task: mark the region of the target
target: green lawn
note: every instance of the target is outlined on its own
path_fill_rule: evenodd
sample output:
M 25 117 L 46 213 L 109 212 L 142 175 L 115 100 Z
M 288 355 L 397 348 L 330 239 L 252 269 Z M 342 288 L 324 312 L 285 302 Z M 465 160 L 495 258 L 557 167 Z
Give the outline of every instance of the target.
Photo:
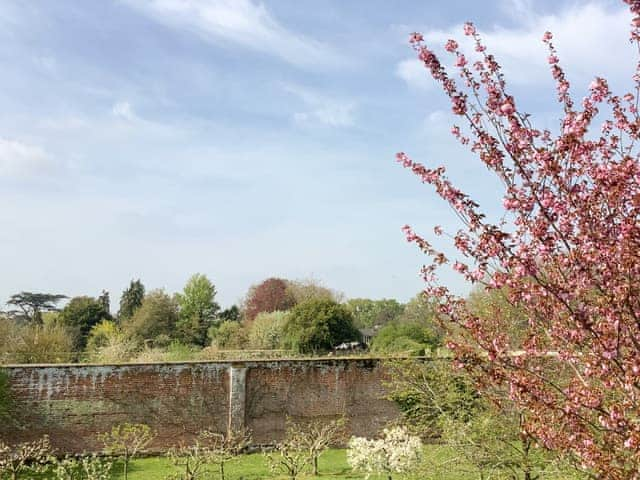
M 420 472 L 413 475 L 394 475 L 393 480 L 416 480 L 420 479 L 435 480 L 475 480 L 479 478 L 478 472 L 472 468 L 450 449 L 443 447 L 430 445 L 425 447 L 424 456 L 424 464 Z M 269 470 L 265 457 L 261 454 L 257 453 L 242 456 L 225 465 L 226 480 L 288 479 L 283 475 L 273 475 Z M 134 460 L 130 466 L 129 480 L 163 480 L 168 476 L 177 472 L 169 460 L 163 457 L 153 457 Z M 352 472 L 346 461 L 346 450 L 329 450 L 321 456 L 319 466 L 320 478 L 333 479 L 365 479 L 366 475 Z M 558 480 L 567 480 L 577 478 L 567 472 L 557 474 L 550 474 L 542 475 L 539 479 Z M 115 465 L 113 479 L 123 479 L 121 465 Z M 505 475 L 500 475 L 495 471 L 491 475 L 484 478 L 501 479 L 512 478 Z M 204 478 L 219 479 L 216 471 L 212 467 L 212 474 Z M 370 480 L 387 480 L 384 476 L 370 476 Z M 316 478 L 311 475 L 304 475 L 298 478 Z

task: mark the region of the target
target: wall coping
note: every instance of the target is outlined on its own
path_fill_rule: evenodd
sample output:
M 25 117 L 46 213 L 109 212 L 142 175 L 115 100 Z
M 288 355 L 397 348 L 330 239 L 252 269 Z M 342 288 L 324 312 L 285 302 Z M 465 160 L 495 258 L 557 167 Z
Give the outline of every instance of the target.
M 338 363 L 375 362 L 380 362 L 390 360 L 408 360 L 412 359 L 424 361 L 441 360 L 447 360 L 453 358 L 445 356 L 358 356 L 328 357 L 291 358 L 257 359 L 205 360 L 147 362 L 95 363 L 61 363 L 39 364 L 0 364 L 0 369 L 8 369 L 73 368 L 98 367 L 132 367 L 155 366 L 169 365 L 174 366 L 187 365 L 217 365 L 240 366 L 256 366 L 277 363 L 286 364 L 301 363 L 334 364 Z

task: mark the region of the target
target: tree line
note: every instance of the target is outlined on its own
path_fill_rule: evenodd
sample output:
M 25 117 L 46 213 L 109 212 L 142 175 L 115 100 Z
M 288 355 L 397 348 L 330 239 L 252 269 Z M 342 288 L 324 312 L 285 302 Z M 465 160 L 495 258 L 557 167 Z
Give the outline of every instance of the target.
M 141 279 L 133 279 L 121 294 L 117 311 L 113 312 L 109 292 L 104 291 L 98 296 L 79 296 L 71 298 L 63 294 L 22 292 L 12 295 L 6 303 L 9 308 L 0 314 L 0 363 L 49 363 L 82 361 L 103 362 L 203 359 L 220 351 L 280 351 L 284 354 L 325 354 L 341 343 L 361 341 L 363 332 L 371 340 L 370 350 L 382 353 L 395 352 L 422 353 L 440 346 L 442 336 L 437 324 L 433 306 L 421 295 L 404 304 L 394 299 L 345 298 L 343 294 L 311 280 L 291 280 L 272 277 L 250 287 L 242 301 L 223 309 L 217 301 L 217 288 L 205 274 L 192 275 L 180 292 L 170 294 L 161 289 L 147 290 Z

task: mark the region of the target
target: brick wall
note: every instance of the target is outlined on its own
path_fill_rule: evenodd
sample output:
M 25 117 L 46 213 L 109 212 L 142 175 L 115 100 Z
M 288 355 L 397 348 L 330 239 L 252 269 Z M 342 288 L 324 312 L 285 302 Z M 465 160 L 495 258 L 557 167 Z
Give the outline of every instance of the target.
M 47 433 L 59 452 L 78 452 L 99 449 L 96 434 L 109 430 L 113 424 L 124 422 L 149 424 L 157 434 L 152 447 L 158 451 L 182 441 L 188 441 L 203 428 L 220 432 L 245 427 L 251 430 L 255 444 L 273 443 L 282 437 L 287 415 L 296 420 L 319 418 L 335 418 L 343 414 L 348 418 L 351 434 L 372 436 L 387 422 L 396 418 L 398 413 L 394 404 L 384 399 L 385 371 L 378 359 L 323 359 L 306 360 L 227 362 L 212 363 L 208 362 L 120 365 L 9 366 L 5 368 L 17 406 L 17 420 L 20 427 L 0 424 L 0 436 L 12 442 L 33 439 Z

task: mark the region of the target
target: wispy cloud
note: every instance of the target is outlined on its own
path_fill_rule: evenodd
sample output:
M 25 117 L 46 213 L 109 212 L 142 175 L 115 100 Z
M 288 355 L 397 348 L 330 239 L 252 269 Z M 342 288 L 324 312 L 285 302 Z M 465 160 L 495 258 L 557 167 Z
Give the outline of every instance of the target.
M 54 169 L 54 163 L 52 157 L 41 147 L 24 143 L 14 140 L 0 138 L 0 177 L 27 177 L 33 175 L 40 175 Z
M 520 22 L 519 28 L 505 28 L 498 26 L 491 29 L 482 29 L 480 33 L 489 49 L 503 66 L 508 81 L 521 85 L 532 86 L 550 78 L 545 48 L 541 41 L 542 34 L 548 30 L 554 33 L 554 42 L 570 78 L 582 89 L 593 76 L 607 74 L 611 80 L 623 80 L 631 77 L 635 52 L 628 43 L 628 28 L 631 18 L 626 8 L 608 9 L 597 3 L 582 4 L 567 8 L 554 15 L 537 15 L 533 9 L 531 2 L 520 0 L 512 0 L 512 17 Z M 417 60 L 412 58 L 399 62 L 395 73 L 411 87 L 426 88 L 432 81 L 427 72 Z M 441 48 L 448 38 L 463 39 L 461 24 L 442 30 L 423 30 L 427 43 L 434 48 Z M 470 42 L 463 42 L 462 47 L 467 49 L 473 55 Z
M 333 98 L 310 89 L 294 85 L 284 85 L 284 90 L 300 99 L 307 109 L 301 112 L 297 112 L 292 116 L 295 122 L 301 124 L 321 125 L 338 128 L 343 127 L 352 127 L 355 123 L 355 114 L 356 106 L 355 102 Z
M 130 103 L 126 101 L 120 101 L 115 103 L 112 109 L 112 114 L 117 117 L 130 121 L 137 120 L 137 117 Z
M 327 45 L 287 29 L 276 20 L 262 3 L 255 3 L 251 0 L 121 0 L 161 24 L 200 35 L 205 41 L 213 43 L 224 41 L 239 44 L 247 48 L 276 56 L 294 65 L 308 68 L 334 66 L 344 63 L 341 56 Z

